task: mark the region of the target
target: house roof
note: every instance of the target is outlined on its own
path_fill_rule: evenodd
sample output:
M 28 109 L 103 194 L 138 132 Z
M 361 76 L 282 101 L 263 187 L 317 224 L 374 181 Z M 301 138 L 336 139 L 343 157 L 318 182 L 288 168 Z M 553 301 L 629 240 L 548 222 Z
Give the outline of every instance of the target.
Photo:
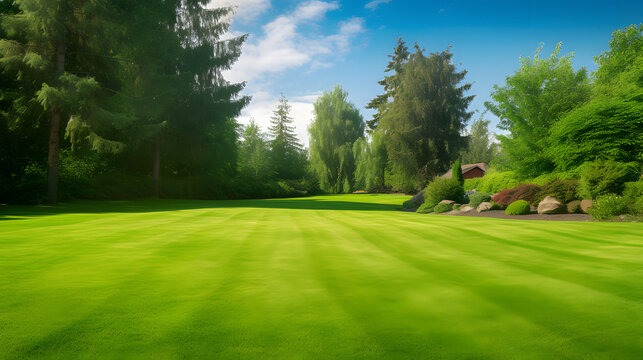
M 485 172 L 486 172 L 488 166 L 483 162 L 479 163 L 469 164 L 465 164 L 461 166 L 462 172 L 463 174 L 467 172 L 476 167 L 480 169 Z M 450 179 L 452 176 L 452 169 L 449 169 L 447 172 L 440 176 L 441 178 L 445 178 Z

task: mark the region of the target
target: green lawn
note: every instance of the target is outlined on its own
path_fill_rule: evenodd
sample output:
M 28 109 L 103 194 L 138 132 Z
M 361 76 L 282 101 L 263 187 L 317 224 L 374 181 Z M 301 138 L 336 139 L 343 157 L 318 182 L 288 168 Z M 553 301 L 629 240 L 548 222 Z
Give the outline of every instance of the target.
M 490 358 L 577 359 L 590 358 L 643 359 L 643 224 L 521 221 L 427 215 L 394 211 L 407 197 L 395 195 L 342 195 L 295 199 L 235 201 L 199 201 L 77 202 L 56 207 L 0 207 L 0 358 L 114 358 L 172 359 L 177 358 Z

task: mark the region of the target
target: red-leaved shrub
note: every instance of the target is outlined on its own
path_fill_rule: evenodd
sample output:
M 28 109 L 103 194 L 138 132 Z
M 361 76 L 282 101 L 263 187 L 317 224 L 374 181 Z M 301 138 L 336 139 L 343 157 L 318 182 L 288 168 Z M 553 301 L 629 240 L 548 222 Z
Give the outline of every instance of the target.
M 522 200 L 526 201 L 531 204 L 536 200 L 538 194 L 542 187 L 534 184 L 523 184 L 511 189 L 507 189 L 503 190 L 492 196 L 492 202 L 506 206 L 518 200 Z

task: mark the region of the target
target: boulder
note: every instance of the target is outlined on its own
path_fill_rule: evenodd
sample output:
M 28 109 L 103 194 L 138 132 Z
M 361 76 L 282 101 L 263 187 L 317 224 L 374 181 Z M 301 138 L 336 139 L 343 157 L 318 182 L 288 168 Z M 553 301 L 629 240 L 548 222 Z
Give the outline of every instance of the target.
M 538 205 L 538 214 L 555 214 L 566 213 L 567 209 L 564 203 L 561 202 L 555 198 L 550 196 L 546 196 Z
M 467 212 L 475 210 L 472 206 L 466 205 L 462 206 L 461 206 L 459 210 L 462 212 Z
M 593 205 L 593 204 L 592 200 L 585 199 L 587 200 L 582 200 L 580 203 L 580 207 L 582 212 L 587 214 L 588 213 L 588 209 L 592 207 Z
M 492 210 L 493 205 L 489 202 L 483 202 L 477 207 L 476 211 L 479 212 L 489 211 Z
M 444 200 L 440 201 L 440 204 L 444 203 L 449 204 L 455 205 L 455 201 L 451 200 Z

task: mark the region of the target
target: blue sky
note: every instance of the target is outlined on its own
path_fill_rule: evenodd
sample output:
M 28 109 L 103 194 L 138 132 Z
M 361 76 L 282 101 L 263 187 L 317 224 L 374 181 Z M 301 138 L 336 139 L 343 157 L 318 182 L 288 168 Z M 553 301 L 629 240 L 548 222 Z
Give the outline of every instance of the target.
M 245 93 L 254 97 L 251 103 L 243 112 L 238 121 L 246 123 L 252 118 L 265 129 L 281 92 L 290 100 L 299 138 L 307 144 L 307 127 L 313 118 L 312 104 L 318 95 L 338 84 L 348 91 L 350 99 L 368 120 L 373 113 L 363 107 L 383 90 L 377 83 L 384 75 L 383 71 L 398 37 L 402 37 L 410 46 L 416 42 L 428 52 L 441 51 L 451 45 L 455 64 L 469 72 L 465 81 L 473 83 L 471 94 L 477 95 L 469 109 L 482 111 L 494 84 L 503 85 L 506 76 L 519 69 L 519 56 L 532 56 L 540 43 L 544 43 L 543 55 L 549 55 L 558 41 L 563 43 L 563 53 L 575 52 L 575 68 L 586 67 L 590 72 L 596 69 L 593 57 L 608 49 L 608 42 L 614 30 L 643 21 L 643 2 L 629 1 L 418 1 L 390 0 L 361 1 L 213 0 L 209 6 L 237 6 L 229 35 L 249 34 L 241 59 L 225 76 L 230 81 L 247 81 Z M 489 115 L 494 129 L 496 119 Z

